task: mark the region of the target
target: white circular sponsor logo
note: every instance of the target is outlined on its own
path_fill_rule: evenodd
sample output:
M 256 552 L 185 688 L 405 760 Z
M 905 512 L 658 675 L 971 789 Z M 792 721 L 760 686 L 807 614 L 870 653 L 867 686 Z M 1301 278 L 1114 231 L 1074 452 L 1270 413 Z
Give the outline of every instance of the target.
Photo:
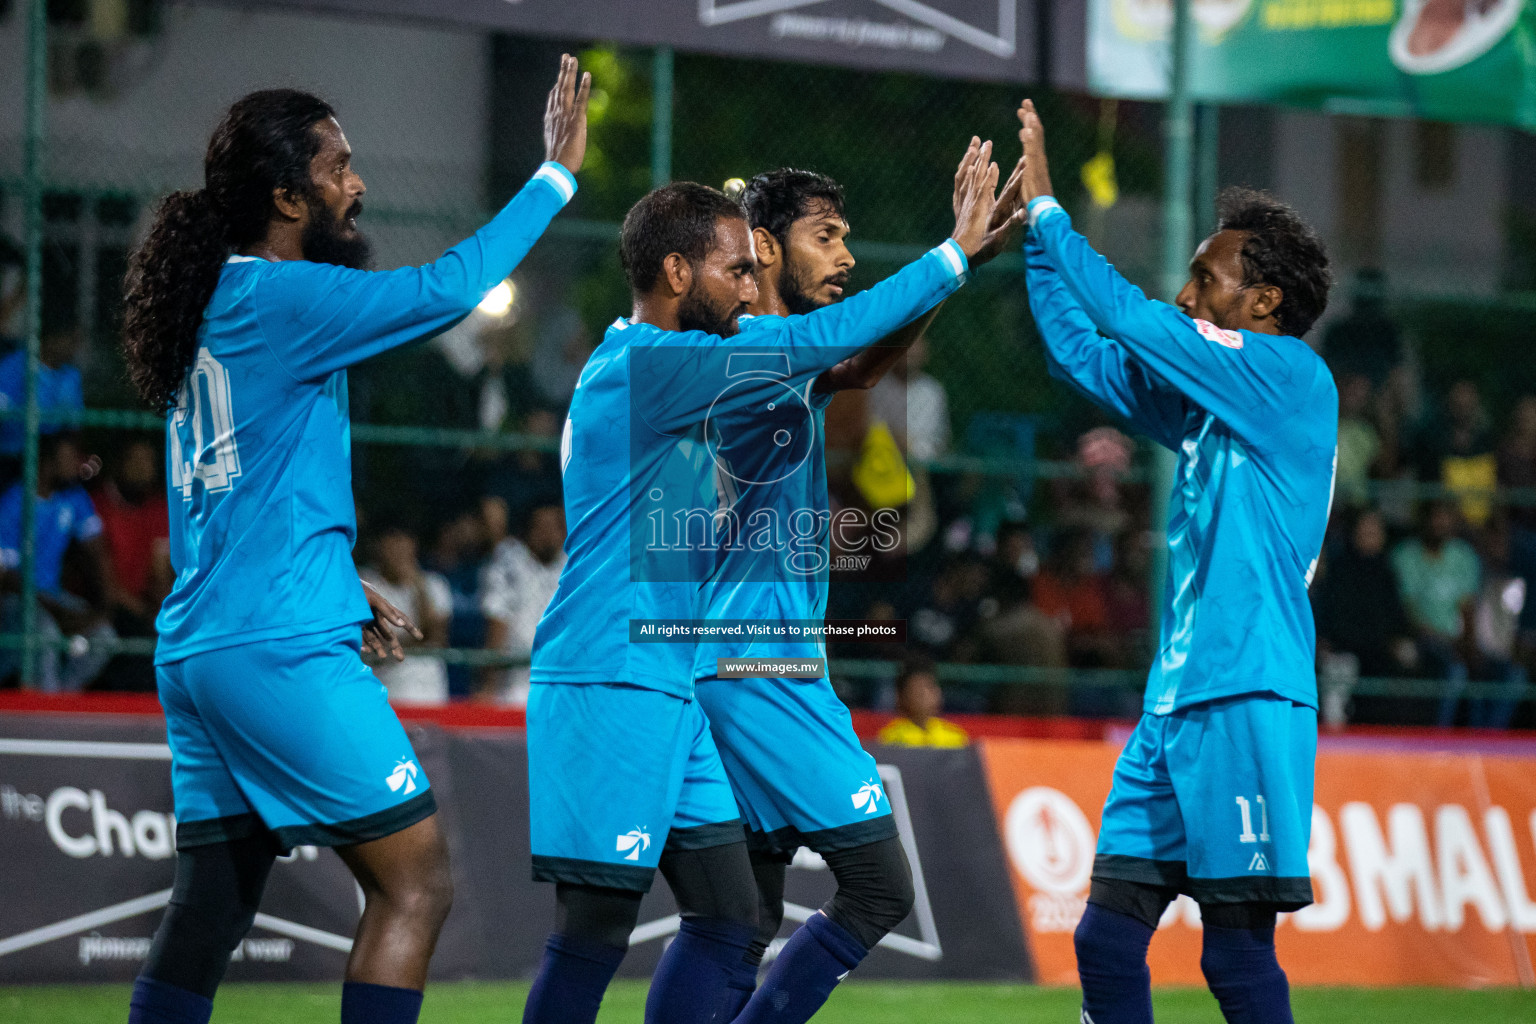
M 1069 796 L 1051 787 L 1032 787 L 1019 794 L 1008 807 L 1004 823 L 1005 839 L 1012 863 L 1030 885 L 1040 891 L 1075 895 L 1087 888 L 1091 876 L 1095 846 L 1093 830 L 1083 812 Z
M 1388 43 L 1390 57 L 1399 70 L 1412 75 L 1434 75 L 1461 68 L 1486 55 L 1515 30 L 1525 6 L 1522 0 L 1484 0 L 1462 4 L 1446 0 L 1407 0 L 1400 6 L 1401 16 L 1391 31 Z

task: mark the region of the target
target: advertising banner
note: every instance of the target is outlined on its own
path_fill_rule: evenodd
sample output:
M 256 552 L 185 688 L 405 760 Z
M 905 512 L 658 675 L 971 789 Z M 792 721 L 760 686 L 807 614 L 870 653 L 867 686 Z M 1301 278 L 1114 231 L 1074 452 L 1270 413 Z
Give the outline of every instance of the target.
M 1036 76 L 1035 0 L 587 0 L 581 3 L 552 0 L 264 0 L 261 4 L 421 19 L 558 38 L 610 40 L 627 44 L 672 46 L 681 50 L 762 57 L 974 79 L 1028 82 Z
M 1536 757 L 1338 749 L 1319 752 L 1309 860 L 1317 903 L 1283 919 L 1276 940 L 1290 981 L 1300 985 L 1442 985 L 1451 986 L 1536 985 L 1536 900 Z M 1076 984 L 1072 937 L 1087 894 L 1100 817 L 1118 750 L 1107 743 L 1073 741 L 987 740 L 982 747 L 995 809 L 1012 869 L 1014 889 L 1041 984 Z M 1199 908 L 1182 896 L 1166 913 L 1149 955 L 1155 984 L 1201 985 Z M 1232 809 L 1234 835 L 1243 831 L 1236 800 Z
M 8 897 L 0 906 L 0 983 L 129 982 L 137 975 L 170 894 L 174 868 L 174 820 L 165 732 L 159 720 L 137 716 L 0 714 L 0 876 L 8 881 Z M 861 977 L 1032 980 L 1030 959 L 1009 893 L 1008 868 L 994 823 L 978 751 L 876 748 L 882 797 L 890 805 L 913 869 L 917 900 L 912 916 L 883 941 L 861 970 Z M 531 881 L 526 750 L 521 732 L 452 732 L 431 726 L 411 729 L 412 743 L 437 797 L 453 863 L 456 900 L 433 961 L 434 978 L 529 978 L 536 972 L 554 915 L 553 888 Z M 230 980 L 339 981 L 360 912 L 359 890 L 332 850 L 302 847 L 275 867 L 253 930 L 235 954 Z M 660 878 L 647 898 L 623 971 L 631 977 L 648 977 L 679 922 L 665 884 Z M 784 937 L 826 901 L 836 887 L 824 862 L 803 850 L 789 874 Z
M 137 717 L 0 715 L 0 877 L 7 878 L 7 896 L 0 910 L 0 984 L 36 982 L 128 982 L 137 976 L 171 891 L 175 858 L 169 751 L 162 723 Z M 361 909 L 360 891 L 339 859 L 329 850 L 301 846 L 274 866 L 254 928 L 235 952 L 228 978 L 245 981 L 330 981 L 341 977 Z M 449 922 L 433 964 L 439 978 L 469 975 L 472 947 L 463 922 Z M 442 799 L 448 793 L 438 731 L 412 730 L 418 756 Z
M 1455 753 L 1335 746 L 1319 753 L 1309 860 L 1317 904 L 1283 920 L 1278 942 L 1293 984 L 1536 986 L 1536 755 Z M 889 803 L 913 868 L 917 907 L 859 970 L 862 978 L 1038 981 L 1043 984 L 1076 984 L 1072 936 L 1087 895 L 1099 820 L 1118 750 L 1111 743 L 1077 740 L 987 740 L 962 751 L 874 747 L 882 797 Z M 128 716 L 0 714 L 0 872 L 10 885 L 0 912 L 0 983 L 127 981 L 135 977 L 169 894 L 174 858 L 168 753 L 159 721 Z M 451 732 L 432 726 L 411 730 L 416 752 L 437 794 L 454 866 L 456 901 L 432 967 L 436 978 L 531 978 L 553 919 L 553 891 L 530 880 L 526 755 L 521 732 Z M 231 979 L 333 981 L 340 978 L 360 910 L 358 890 L 333 851 L 302 847 L 275 868 L 255 926 L 236 954 Z M 1171 907 L 1150 952 L 1155 982 L 1201 985 L 1199 908 L 1183 898 Z M 661 880 L 645 901 L 624 974 L 648 976 L 679 921 Z M 822 860 L 802 850 L 788 876 L 785 937 L 833 893 L 834 882 Z M 1234 800 L 1232 827 L 1243 829 Z
M 0 914 L 0 982 L 57 981 L 130 981 L 137 975 L 170 894 L 175 854 L 168 753 L 162 728 L 132 723 L 65 723 L 55 719 L 21 718 L 7 721 L 0 745 L 0 859 L 8 884 L 4 910 Z M 236 953 L 228 977 L 245 980 L 337 978 L 344 965 L 359 912 L 351 881 L 340 861 L 303 847 L 275 867 L 257 924 Z
M 1529 0 L 1191 0 L 1196 33 L 1189 67 L 1194 97 L 1219 102 L 1283 102 L 1324 106 L 1343 111 L 1536 126 L 1536 11 Z M 1087 70 L 1091 91 L 1134 98 L 1158 98 L 1167 92 L 1173 0 L 1089 0 Z

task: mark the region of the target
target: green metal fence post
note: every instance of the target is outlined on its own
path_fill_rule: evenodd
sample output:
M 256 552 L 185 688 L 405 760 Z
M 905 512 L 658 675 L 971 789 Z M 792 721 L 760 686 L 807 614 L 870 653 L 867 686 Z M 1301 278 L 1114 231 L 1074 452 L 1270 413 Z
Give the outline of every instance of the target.
M 23 455 L 22 543 L 20 564 L 21 582 L 21 625 L 23 637 L 20 679 L 23 686 L 31 686 L 35 680 L 37 644 L 35 557 L 36 495 L 38 471 L 39 406 L 37 385 L 41 334 L 44 121 L 46 100 L 47 24 L 47 0 L 33 0 L 28 4 L 25 133 L 25 239 L 27 283 L 25 405 L 25 435 Z
M 653 58 L 651 159 L 652 187 L 659 187 L 671 182 L 673 110 L 673 88 L 674 52 L 669 46 L 656 47 Z
M 1171 301 L 1186 279 L 1192 220 L 1191 200 L 1192 168 L 1194 153 L 1194 105 L 1189 95 L 1188 68 L 1191 21 L 1188 0 L 1176 0 L 1169 84 L 1164 121 L 1164 172 L 1162 276 L 1162 293 Z
M 1213 103 L 1203 102 L 1197 108 L 1194 204 L 1195 232 L 1203 235 L 1202 223 L 1214 228 L 1214 205 L 1219 186 L 1219 133 L 1220 107 Z
M 1188 70 L 1192 23 L 1189 0 L 1175 0 L 1168 94 L 1165 107 L 1164 138 L 1163 247 L 1161 265 L 1161 293 L 1171 302 L 1186 279 L 1192 219 L 1191 180 L 1193 149 L 1193 108 L 1188 89 Z M 1167 563 L 1166 540 L 1168 521 L 1168 496 L 1172 489 L 1176 462 L 1173 454 L 1159 446 L 1154 448 L 1152 480 L 1153 538 L 1150 580 L 1150 602 L 1155 622 L 1161 615 Z

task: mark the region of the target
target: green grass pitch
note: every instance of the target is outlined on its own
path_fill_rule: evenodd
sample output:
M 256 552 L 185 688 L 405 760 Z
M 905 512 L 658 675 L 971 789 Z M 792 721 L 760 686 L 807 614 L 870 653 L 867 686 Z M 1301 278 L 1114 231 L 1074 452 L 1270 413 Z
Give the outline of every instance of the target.
M 1016 985 L 851 983 L 840 988 L 815 1020 L 820 1024 L 932 1024 L 1026 1024 L 1077 1021 L 1077 991 Z M 1300 989 L 1294 992 L 1295 1017 L 1303 1024 L 1399 1024 L 1405 1020 L 1437 1024 L 1498 1024 L 1536 1021 L 1536 991 L 1506 989 L 1478 991 L 1419 989 Z M 339 986 L 229 984 L 220 992 L 212 1024 L 329 1024 L 339 1019 Z M 124 986 L 0 987 L 0 1020 L 10 1024 L 97 1024 L 125 1020 L 129 988 Z M 428 991 L 421 1024 L 502 1024 L 519 1019 L 528 985 L 515 983 L 434 984 Z M 1222 1024 L 1215 1002 L 1203 989 L 1158 990 L 1154 1000 L 1159 1024 Z M 618 982 L 610 989 L 599 1018 L 600 1024 L 641 1021 L 645 994 L 643 982 Z

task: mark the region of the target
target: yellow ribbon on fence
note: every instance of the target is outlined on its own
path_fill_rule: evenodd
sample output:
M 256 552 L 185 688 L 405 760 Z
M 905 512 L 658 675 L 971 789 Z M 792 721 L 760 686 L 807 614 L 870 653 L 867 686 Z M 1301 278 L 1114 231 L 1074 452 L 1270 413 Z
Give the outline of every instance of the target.
M 868 504 L 874 508 L 900 507 L 912 500 L 917 487 L 889 427 L 885 422 L 877 420 L 868 428 L 860 454 L 851 471 L 852 481 Z

